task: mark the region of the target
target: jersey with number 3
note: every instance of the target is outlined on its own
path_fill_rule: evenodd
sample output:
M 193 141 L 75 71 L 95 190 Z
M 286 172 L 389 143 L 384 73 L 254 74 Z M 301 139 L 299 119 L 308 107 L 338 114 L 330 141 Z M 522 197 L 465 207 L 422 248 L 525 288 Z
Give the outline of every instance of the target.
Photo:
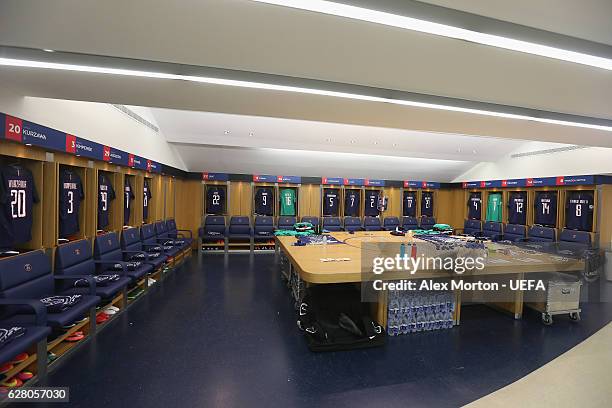
M 109 179 L 103 172 L 99 172 L 98 179 L 98 229 L 103 229 L 109 225 L 109 218 L 110 202 L 115 199 L 115 192 Z
M 526 223 L 527 194 L 524 190 L 520 192 L 512 192 L 509 194 L 508 209 L 508 223 L 512 224 L 516 224 L 525 225 Z
M 10 248 L 15 244 L 25 243 L 31 240 L 31 230 L 33 219 L 33 204 L 39 202 L 39 200 L 32 173 L 28 169 L 17 166 L 6 166 L 0 172 L 0 249 Z
M 61 170 L 60 179 L 60 200 L 59 205 L 60 209 L 59 234 L 61 238 L 65 238 L 79 231 L 79 213 L 81 201 L 84 199 L 84 194 L 81 180 L 78 174 L 70 169 L 65 168 Z
M 594 200 L 592 192 L 577 191 L 569 194 L 566 206 L 566 227 L 573 230 L 588 231 L 592 231 L 593 218 Z

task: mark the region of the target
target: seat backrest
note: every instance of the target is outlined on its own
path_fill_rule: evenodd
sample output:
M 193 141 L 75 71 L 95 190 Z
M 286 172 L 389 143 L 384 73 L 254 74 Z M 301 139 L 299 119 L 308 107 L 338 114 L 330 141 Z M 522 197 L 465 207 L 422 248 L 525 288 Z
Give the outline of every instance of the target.
M 514 224 L 507 224 L 505 228 L 504 235 L 504 239 L 513 241 L 518 240 L 525 238 L 526 234 L 526 228 L 524 225 Z
M 464 233 L 467 234 L 472 234 L 477 233 L 482 231 L 482 222 L 478 220 L 465 220 L 464 223 Z
M 583 231 L 578 231 L 566 229 L 563 229 L 559 236 L 559 242 L 573 243 L 582 244 L 587 246 L 591 246 L 591 236 L 589 232 Z
M 233 216 L 230 218 L 229 233 L 232 234 L 239 234 L 243 235 L 246 234 L 250 234 L 250 224 L 249 217 L 243 216 Z
M 313 224 L 315 227 L 319 225 L 319 219 L 318 217 L 308 216 L 304 216 L 301 218 L 301 222 L 307 222 Z
M 170 219 L 166 220 L 166 228 L 169 234 L 175 234 L 177 231 L 177 227 L 175 219 Z
M 486 221 L 483 226 L 483 235 L 484 235 L 490 238 L 501 235 L 503 232 L 503 227 L 502 223 L 498 222 L 490 221 Z
M 322 226 L 325 230 L 334 232 L 337 231 L 341 231 L 342 229 L 340 218 L 336 217 L 323 217 L 323 221 Z
M 539 242 L 554 242 L 556 238 L 556 233 L 555 229 L 549 227 L 537 226 L 532 226 L 529 230 L 529 240 Z
M 140 227 L 140 237 L 142 242 L 149 245 L 154 244 L 158 244 L 157 239 L 156 241 L 157 237 L 155 231 L 155 226 L 152 224 L 146 224 Z
M 420 222 L 420 227 L 423 229 L 434 227 L 432 226 L 436 224 L 436 221 L 434 217 L 432 217 L 422 216 Z
M 49 258 L 42 250 L 38 250 L 11 257 L 0 259 L 0 298 L 10 298 L 39 299 L 43 297 L 54 293 L 54 283 L 51 271 L 51 263 Z
M 273 218 L 269 216 L 256 216 L 254 225 L 255 227 L 262 226 L 272 226 L 274 225 L 273 220 Z
M 296 217 L 290 216 L 280 216 L 278 220 L 278 226 L 279 228 L 284 227 L 288 227 L 293 228 L 293 227 L 296 222 Z
M 364 218 L 364 227 L 368 228 L 369 227 L 376 227 L 380 228 L 381 227 L 381 223 L 380 218 L 377 217 L 367 216 L 365 217 Z
M 414 217 L 408 216 L 404 216 L 406 217 L 402 217 L 402 227 L 406 230 L 413 230 L 418 229 L 418 222 L 416 218 Z
M 225 217 L 221 216 L 207 216 L 205 220 L 205 225 L 204 229 L 205 233 L 210 232 L 214 232 L 224 234 L 226 229 L 225 222 Z
M 154 223 L 154 231 L 158 238 L 168 238 L 168 231 L 167 226 L 165 221 L 159 221 Z
M 120 261 L 123 259 L 123 255 L 117 233 L 113 232 L 97 236 L 94 241 L 94 259 L 104 261 Z M 98 272 L 109 269 L 112 265 L 100 265 L 97 269 Z
M 134 227 L 133 228 L 129 228 L 122 231 L 121 236 L 121 246 L 123 250 L 130 251 L 142 251 L 142 242 L 140 236 L 140 232 L 138 228 Z
M 55 253 L 55 274 L 72 275 L 93 275 L 95 272 L 95 265 L 93 261 L 90 243 L 88 240 L 83 239 L 74 241 L 58 246 Z
M 393 217 L 385 217 L 384 220 L 384 224 L 383 222 L 384 227 L 390 228 L 394 228 L 399 226 L 399 218 L 397 217 L 391 216 Z
M 361 219 L 359 217 L 347 216 L 344 220 L 344 227 L 346 231 L 357 231 L 362 229 Z

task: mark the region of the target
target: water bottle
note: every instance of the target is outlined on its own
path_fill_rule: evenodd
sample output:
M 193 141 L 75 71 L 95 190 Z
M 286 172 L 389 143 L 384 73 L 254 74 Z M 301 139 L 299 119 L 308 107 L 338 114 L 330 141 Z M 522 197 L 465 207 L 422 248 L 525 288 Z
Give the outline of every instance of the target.
M 417 331 L 417 322 L 416 315 L 413 310 L 413 312 L 409 318 L 409 324 L 408 331 L 411 333 L 413 333 Z
M 400 334 L 407 334 L 408 332 L 408 321 L 406 317 L 402 317 L 400 321 L 400 328 L 399 330 Z
M 416 317 L 416 331 L 419 332 L 424 330 L 425 318 L 424 314 L 422 311 L 418 311 Z

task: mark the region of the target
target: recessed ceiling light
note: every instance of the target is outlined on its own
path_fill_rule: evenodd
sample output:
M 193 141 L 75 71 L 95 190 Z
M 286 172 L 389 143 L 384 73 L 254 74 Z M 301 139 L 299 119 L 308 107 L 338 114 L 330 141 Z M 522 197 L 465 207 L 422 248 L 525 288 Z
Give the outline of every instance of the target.
M 275 91 L 308 94 L 380 103 L 386 103 L 420 108 L 441 110 L 511 119 L 537 122 L 558 125 L 585 128 L 612 132 L 612 126 L 601 125 L 567 120 L 563 120 L 471 108 L 390 98 L 359 94 L 291 86 L 227 79 L 155 72 L 126 69 L 58 63 L 39 61 L 4 58 L 0 58 L 0 66 L 24 67 L 104 74 L 172 80 L 182 80 L 199 83 Z
M 380 143 L 378 141 L 374 141 L 374 144 L 377 145 Z
M 251 132 L 250 131 L 249 136 L 253 137 L 251 136 L 254 136 L 254 134 L 255 133 Z
M 54 49 L 43 49 L 43 51 L 51 53 L 56 51 L 52 50 Z
M 355 140 L 351 140 L 350 142 L 351 144 L 355 144 L 357 142 Z
M 229 135 L 230 133 L 230 131 L 229 130 L 225 130 L 224 133 L 225 135 Z
M 327 138 L 326 140 L 327 142 L 331 142 L 331 138 Z
M 257 2 L 283 6 L 369 22 L 379 24 L 472 42 L 541 56 L 605 69 L 612 70 L 612 59 L 605 58 L 543 45 L 470 30 L 462 28 L 390 13 L 323 0 L 252 0 Z
M 397 147 L 399 145 L 397 143 L 393 143 L 393 147 Z

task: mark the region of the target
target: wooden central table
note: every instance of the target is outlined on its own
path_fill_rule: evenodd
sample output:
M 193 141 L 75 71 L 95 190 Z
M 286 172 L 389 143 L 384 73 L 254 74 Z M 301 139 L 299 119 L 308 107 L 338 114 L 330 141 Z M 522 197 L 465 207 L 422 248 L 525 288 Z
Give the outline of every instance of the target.
M 295 246 L 296 237 L 288 236 L 276 236 L 277 249 L 289 261 L 289 273 L 297 276 L 308 285 L 317 284 L 350 283 L 361 283 L 364 276 L 361 263 L 363 243 L 375 243 L 387 242 L 394 243 L 406 243 L 409 238 L 401 236 L 395 236 L 386 231 L 365 232 L 361 231 L 352 234 L 345 232 L 333 232 L 328 234 L 342 243 L 338 244 Z M 512 275 L 512 279 L 523 279 L 526 274 L 540 272 L 578 272 L 584 269 L 584 260 L 530 250 L 525 256 L 526 260 L 508 255 L 513 246 L 499 243 L 487 242 L 487 261 L 483 270 L 471 272 L 469 276 L 488 276 L 494 280 L 495 276 Z M 442 270 L 421 270 L 416 274 L 412 275 L 407 272 L 386 272 L 376 278 L 386 280 L 440 278 L 461 277 Z M 523 315 L 523 291 L 517 290 L 512 293 L 512 301 L 486 303 L 510 313 L 517 319 Z M 387 291 L 380 291 L 378 302 L 374 306 L 375 316 L 379 323 L 386 326 L 387 306 Z M 455 323 L 459 325 L 461 298 L 461 291 L 455 291 L 456 300 Z M 322 258 L 349 258 L 350 260 L 338 262 L 322 262 Z M 414 241 L 417 245 L 424 242 L 415 236 Z

